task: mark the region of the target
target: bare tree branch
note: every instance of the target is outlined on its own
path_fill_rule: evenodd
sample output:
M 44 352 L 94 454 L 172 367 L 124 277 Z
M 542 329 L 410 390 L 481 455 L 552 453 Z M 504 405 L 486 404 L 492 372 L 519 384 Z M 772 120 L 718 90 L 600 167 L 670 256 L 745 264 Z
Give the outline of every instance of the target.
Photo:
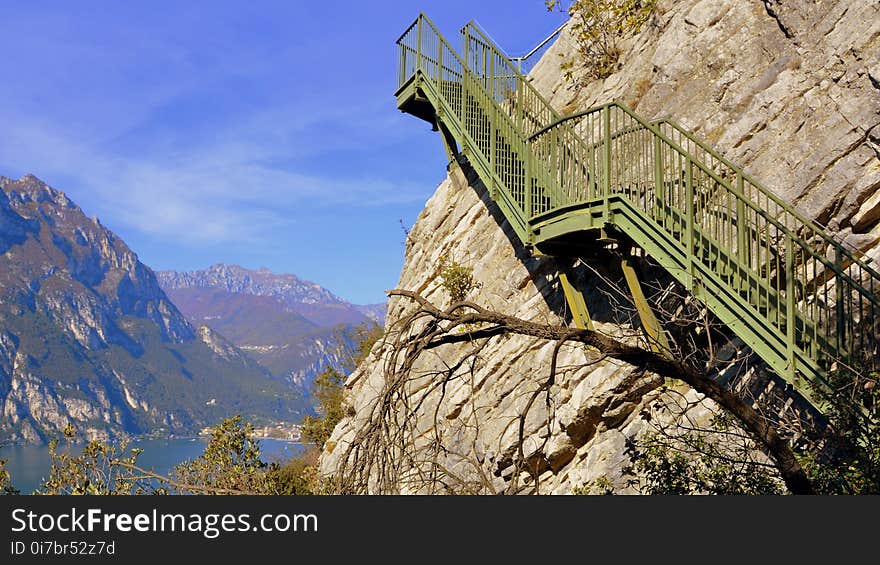
M 535 323 L 488 310 L 472 302 L 458 302 L 442 310 L 415 292 L 399 289 L 388 291 L 389 296 L 403 297 L 418 303 L 419 309 L 405 320 L 407 326 L 416 319 L 427 318 L 432 321 L 415 335 L 397 339 L 405 353 L 405 368 L 409 368 L 422 351 L 443 345 L 492 337 L 505 334 L 525 335 L 558 342 L 557 348 L 564 342 L 578 342 L 593 347 L 609 357 L 628 363 L 642 371 L 648 371 L 658 375 L 683 381 L 700 393 L 710 398 L 736 418 L 747 432 L 766 450 L 775 463 L 789 491 L 795 494 L 814 494 L 812 485 L 786 442 L 771 426 L 766 419 L 744 400 L 712 379 L 707 374 L 676 360 L 667 359 L 660 355 L 638 347 L 634 347 L 594 331 Z M 533 403 L 538 394 L 552 383 L 553 372 L 550 379 L 534 393 L 529 405 Z M 487 324 L 491 326 L 461 333 L 450 333 L 454 328 L 476 328 Z M 449 322 L 441 328 L 440 321 Z M 520 443 L 520 458 L 524 457 Z M 522 420 L 519 431 L 522 437 Z

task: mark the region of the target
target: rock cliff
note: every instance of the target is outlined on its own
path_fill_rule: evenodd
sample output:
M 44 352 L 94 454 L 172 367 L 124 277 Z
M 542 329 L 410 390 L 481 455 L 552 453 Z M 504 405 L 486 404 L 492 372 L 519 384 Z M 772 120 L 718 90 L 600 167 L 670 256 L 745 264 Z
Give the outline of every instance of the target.
M 562 77 L 558 62 L 576 51 L 567 29 L 532 71 L 533 84 L 564 114 L 617 98 L 649 118 L 671 117 L 698 133 L 748 172 L 874 259 L 880 252 L 880 44 L 880 5 L 870 0 L 813 2 L 683 0 L 660 2 L 655 19 L 636 36 L 624 41 L 619 68 L 607 79 L 579 85 Z M 506 492 L 514 477 L 513 457 L 518 438 L 519 418 L 533 391 L 547 378 L 553 344 L 531 338 L 494 338 L 474 355 L 470 345 L 451 345 L 421 355 L 416 368 L 425 378 L 413 382 L 403 403 L 391 407 L 392 417 L 403 417 L 416 404 L 409 439 L 427 458 L 406 460 L 398 489 L 403 492 Z M 634 374 L 631 367 L 599 358 L 581 347 L 564 347 L 559 358 L 560 373 L 548 395 L 533 405 L 524 424 L 524 453 L 541 472 L 540 493 L 567 493 L 604 475 L 619 492 L 627 492 L 624 475 L 627 441 L 651 428 L 650 416 L 658 405 L 675 398 L 700 399 L 693 390 L 666 390 L 652 376 Z M 441 255 L 472 267 L 480 288 L 470 296 L 481 305 L 535 322 L 564 323 L 562 294 L 553 277 L 558 267 L 552 259 L 531 257 L 519 245 L 480 184 L 453 165 L 449 177 L 437 188 L 411 231 L 398 287 L 418 292 L 441 306 L 449 301 L 438 281 Z M 347 380 L 349 415 L 337 426 L 321 458 L 322 474 L 333 475 L 373 411 L 385 385 L 382 343 Z M 587 298 L 601 330 L 617 336 L 624 328 L 616 324 L 599 279 L 580 281 L 594 292 Z M 412 303 L 395 297 L 389 303 L 385 327 L 391 329 L 414 308 Z M 705 401 L 692 409 L 689 417 L 706 422 L 714 407 Z M 382 493 L 385 487 L 373 482 L 368 490 Z M 468 356 L 467 366 L 456 364 Z

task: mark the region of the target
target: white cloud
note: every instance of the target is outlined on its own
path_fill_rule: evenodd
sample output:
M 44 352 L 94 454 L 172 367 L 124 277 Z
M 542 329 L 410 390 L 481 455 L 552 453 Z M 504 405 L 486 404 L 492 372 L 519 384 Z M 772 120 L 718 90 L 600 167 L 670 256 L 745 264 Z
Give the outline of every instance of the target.
M 329 167 L 326 175 L 309 174 L 269 164 L 287 151 L 296 152 L 298 144 L 309 145 L 308 141 L 289 140 L 285 147 L 251 141 L 228 141 L 195 148 L 169 156 L 133 158 L 110 155 L 90 144 L 73 139 L 63 133 L 23 124 L 8 124 L 0 141 L 0 152 L 10 162 L 50 181 L 54 175 L 77 179 L 79 186 L 70 196 L 81 203 L 88 202 L 89 211 L 153 236 L 194 245 L 207 242 L 240 241 L 257 242 L 282 226 L 289 225 L 303 210 L 327 207 L 368 207 L 415 202 L 424 199 L 426 187 L 397 180 L 360 175 L 356 172 Z M 322 140 L 311 152 L 326 152 L 333 141 Z M 309 124 L 300 125 L 300 135 L 308 137 Z M 237 129 L 252 129 L 252 124 Z
M 395 171 L 367 173 L 348 169 L 338 154 L 359 155 L 364 160 L 401 140 L 407 130 L 393 126 L 398 115 L 387 92 L 376 93 L 377 85 L 366 85 L 355 95 L 333 83 L 339 76 L 328 72 L 313 80 L 303 68 L 282 66 L 286 63 L 320 66 L 325 62 L 301 54 L 319 52 L 324 37 L 293 38 L 268 58 L 265 45 L 243 43 L 234 49 L 203 49 L 186 39 L 184 23 L 169 22 L 171 32 L 160 28 L 142 29 L 135 20 L 94 33 L 83 32 L 78 12 L 59 14 L 38 10 L 6 19 L 12 30 L 39 30 L 38 39 L 28 44 L 28 58 L 7 60 L 13 80 L 7 80 L 0 91 L 0 174 L 32 173 L 67 192 L 90 213 L 165 240 L 191 244 L 260 241 L 315 207 L 363 208 L 423 201 L 430 187 L 401 178 Z M 247 104 L 221 115 L 197 132 L 173 123 L 178 103 L 207 103 L 226 92 L 221 86 L 228 80 L 251 82 L 267 102 L 263 105 Z M 25 34 L 0 37 L 0 49 L 18 47 Z M 70 181 L 70 186 L 52 182 L 54 178 Z M 183 16 L 199 19 L 198 10 Z

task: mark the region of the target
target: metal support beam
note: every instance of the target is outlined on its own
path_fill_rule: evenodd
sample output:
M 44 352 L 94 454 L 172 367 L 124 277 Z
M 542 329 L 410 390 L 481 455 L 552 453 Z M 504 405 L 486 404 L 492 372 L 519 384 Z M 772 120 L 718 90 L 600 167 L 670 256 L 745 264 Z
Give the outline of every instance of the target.
M 628 258 L 624 257 L 621 261 L 621 267 L 643 328 L 647 336 L 649 344 L 651 350 L 667 357 L 672 358 L 670 345 L 664 332 L 645 296 L 639 283 L 637 275 Z
M 583 294 L 572 285 L 565 271 L 559 272 L 559 278 L 567 303 L 572 314 L 573 321 L 576 327 L 581 329 L 594 330 L 594 328 Z

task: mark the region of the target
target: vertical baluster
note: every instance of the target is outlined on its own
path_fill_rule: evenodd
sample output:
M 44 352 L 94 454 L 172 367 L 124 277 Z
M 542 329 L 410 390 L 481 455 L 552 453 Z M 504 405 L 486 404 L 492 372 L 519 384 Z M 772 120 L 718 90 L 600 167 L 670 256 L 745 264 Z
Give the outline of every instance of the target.
M 693 174 L 693 163 L 690 156 L 687 156 L 686 165 L 686 237 L 687 259 L 687 276 L 688 288 L 695 292 L 694 285 L 694 265 L 695 261 L 694 252 L 694 197 Z
M 846 327 L 843 296 L 843 280 L 841 276 L 842 266 L 842 256 L 840 247 L 835 247 L 834 254 L 835 273 L 834 282 L 836 290 L 836 309 L 837 321 L 836 325 L 837 329 L 836 335 L 837 339 L 837 349 L 839 350 L 844 347 L 846 336 Z
M 489 142 L 490 164 L 495 171 L 498 164 L 496 154 L 497 149 L 496 144 L 496 133 L 498 120 L 496 107 L 495 80 L 495 59 L 494 54 L 491 58 L 491 68 L 488 74 L 491 75 L 491 79 L 492 89 L 489 100 L 491 120 L 488 126 L 490 139 Z M 494 193 L 493 198 L 497 198 L 497 190 L 493 175 L 492 189 Z M 513 148 L 511 145 L 510 149 L 512 152 Z
M 795 326 L 796 322 L 795 315 L 794 256 L 794 248 L 791 233 L 785 233 L 785 251 L 786 313 L 786 335 L 788 359 L 788 376 L 794 382 L 796 375 L 795 343 L 796 339 L 795 332 Z
M 406 78 L 406 50 L 404 41 L 402 41 L 398 44 L 399 48 L 400 61 L 399 70 L 399 74 L 398 87 L 402 86 Z
M 743 267 L 746 271 L 750 266 L 750 252 L 747 234 L 749 226 L 746 216 L 743 192 L 743 179 L 741 171 L 737 171 L 736 176 L 736 213 L 737 219 L 736 223 L 737 237 L 737 267 Z
M 420 69 L 422 66 L 421 62 L 422 56 L 422 39 L 423 17 L 420 16 L 418 19 L 417 28 L 417 41 L 416 64 L 416 70 Z
M 828 289 L 829 283 L 827 282 L 820 287 L 823 294 L 822 302 L 824 306 L 825 316 L 825 323 L 823 326 L 824 331 L 823 338 L 827 343 L 831 343 L 829 332 L 833 331 L 831 322 L 832 316 L 828 296 Z M 825 270 L 830 267 L 825 266 Z
M 609 200 L 611 188 L 611 123 L 610 106 L 607 106 L 601 110 L 604 114 L 604 128 L 605 144 L 603 168 L 604 172 L 603 201 L 604 222 L 610 222 L 610 202 Z
M 438 78 L 440 85 L 442 91 L 445 98 L 448 98 L 448 91 L 449 93 L 448 83 L 445 79 L 444 75 L 443 58 L 443 44 L 438 40 L 438 48 L 437 50 L 438 60 L 437 64 L 438 68 Z
M 656 199 L 654 217 L 665 228 L 666 222 L 663 205 L 664 197 L 664 189 L 662 154 L 662 146 L 660 137 L 655 131 L 653 135 L 654 187 L 655 201 Z
M 869 351 L 869 357 L 872 361 L 869 369 L 877 370 L 880 365 L 880 342 L 880 314 L 877 307 L 874 303 L 869 303 L 868 307 L 870 311 L 867 327 L 871 328 L 870 335 L 872 336 Z M 869 277 L 869 292 L 872 297 L 880 298 L 880 294 L 876 293 L 874 288 L 875 282 L 875 277 Z
M 857 322 L 861 331 L 858 331 L 858 346 L 854 352 L 864 356 L 865 348 L 865 332 L 864 303 L 862 294 L 858 292 L 858 307 L 854 322 Z
M 531 218 L 534 214 L 533 191 L 533 185 L 532 181 L 533 171 L 532 152 L 527 142 L 524 142 L 524 151 L 523 151 L 525 160 L 524 167 L 525 180 L 526 206 L 525 215 L 527 219 Z M 534 241 L 534 234 L 530 227 L 529 229 L 529 236 L 530 242 Z

